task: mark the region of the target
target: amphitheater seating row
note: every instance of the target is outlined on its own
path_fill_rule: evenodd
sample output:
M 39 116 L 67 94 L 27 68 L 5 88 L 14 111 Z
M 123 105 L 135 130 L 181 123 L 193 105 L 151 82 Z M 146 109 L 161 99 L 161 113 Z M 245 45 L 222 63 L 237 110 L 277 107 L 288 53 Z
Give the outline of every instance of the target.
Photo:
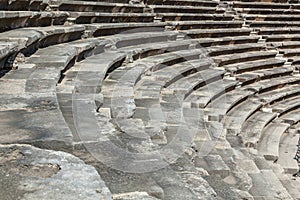
M 203 194 L 199 186 L 205 184 L 206 190 L 225 199 L 250 199 L 257 196 L 285 199 L 297 197 L 295 189 L 280 170 L 293 174 L 297 166 L 290 159 L 299 131 L 299 88 L 300 78 L 297 74 L 298 48 L 298 36 L 297 17 L 298 8 L 296 4 L 233 1 L 229 2 L 177 0 L 133 2 L 118 4 L 112 0 L 107 2 L 73 1 L 63 1 L 47 6 L 45 1 L 24 1 L 18 5 L 13 1 L 2 3 L 3 22 L 0 37 L 0 64 L 7 67 L 2 71 L 0 82 L 2 103 L 0 109 L 2 132 L 1 137 L 5 143 L 29 143 L 43 148 L 66 149 L 101 148 L 108 160 L 118 159 L 106 147 L 112 144 L 108 138 L 118 147 L 122 147 L 133 153 L 155 152 L 140 163 L 130 163 L 126 168 L 151 166 L 160 155 L 171 165 L 164 170 L 165 176 L 158 172 L 152 176 L 150 185 L 159 189 L 157 196 L 167 199 L 192 199 Z M 105 180 L 110 185 L 115 184 L 110 173 L 102 172 Z M 129 192 L 117 183 L 114 192 Z M 196 179 L 191 174 L 197 175 L 198 186 L 187 180 Z M 160 148 L 166 148 L 162 156 L 154 151 Z M 15 70 L 10 70 L 15 59 L 19 62 Z M 186 152 L 183 157 L 176 161 L 171 158 Z M 19 5 L 27 5 L 26 11 L 12 12 L 21 9 Z M 49 126 L 41 121 L 46 118 L 52 122 Z M 135 179 L 128 179 L 128 184 L 136 184 Z M 229 191 L 230 195 L 222 193 L 223 188 Z M 174 187 L 180 195 L 174 194 Z M 46 11 L 50 8 L 57 11 Z

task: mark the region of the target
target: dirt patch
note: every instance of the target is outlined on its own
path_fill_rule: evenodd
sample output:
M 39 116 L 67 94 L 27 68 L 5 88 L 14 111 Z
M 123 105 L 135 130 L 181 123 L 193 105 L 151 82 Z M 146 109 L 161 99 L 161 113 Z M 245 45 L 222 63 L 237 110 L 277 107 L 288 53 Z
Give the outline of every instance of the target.
M 16 175 L 28 177 L 32 177 L 49 178 L 58 173 L 59 170 L 61 169 L 59 165 L 55 164 L 47 163 L 49 164 L 38 164 L 32 165 L 28 163 L 26 163 L 26 158 L 25 156 L 20 150 L 16 149 L 8 149 L 10 150 L 0 152 L 0 166 L 3 171 L 6 175 Z

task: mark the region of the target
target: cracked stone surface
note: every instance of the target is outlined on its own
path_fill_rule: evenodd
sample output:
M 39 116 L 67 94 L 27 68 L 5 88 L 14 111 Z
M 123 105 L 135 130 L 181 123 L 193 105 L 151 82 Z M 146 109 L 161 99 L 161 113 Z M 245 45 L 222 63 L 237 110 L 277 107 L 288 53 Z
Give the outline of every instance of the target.
M 87 199 L 92 200 L 107 199 L 111 199 L 111 193 L 93 166 L 87 165 L 80 159 L 70 154 L 58 151 L 44 150 L 28 145 L 0 145 L 0 172 L 1 198 L 8 199 L 24 199 L 28 200 L 49 199 Z

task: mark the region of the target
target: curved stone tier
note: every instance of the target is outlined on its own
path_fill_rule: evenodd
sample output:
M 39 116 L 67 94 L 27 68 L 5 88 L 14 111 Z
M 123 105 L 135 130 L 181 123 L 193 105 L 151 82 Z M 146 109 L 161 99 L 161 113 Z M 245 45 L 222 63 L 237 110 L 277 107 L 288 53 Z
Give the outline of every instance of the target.
M 0 1 L 0 184 L 3 188 L 0 193 L 4 199 L 110 199 L 121 200 L 162 199 L 169 200 L 200 199 L 223 200 L 300 199 L 299 188 L 300 178 L 291 176 L 300 169 L 294 158 L 299 140 L 300 128 L 300 5 L 298 0 L 224 0 L 218 1 L 196 0 L 105 0 L 91 1 L 59 0 L 55 1 L 45 0 Z

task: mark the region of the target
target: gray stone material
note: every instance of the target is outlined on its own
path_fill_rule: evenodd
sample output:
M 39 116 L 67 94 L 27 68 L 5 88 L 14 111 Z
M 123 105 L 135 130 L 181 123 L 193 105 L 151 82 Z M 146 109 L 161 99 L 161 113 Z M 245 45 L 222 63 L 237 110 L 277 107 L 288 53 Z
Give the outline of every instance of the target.
M 296 150 L 297 152 L 297 146 L 295 146 L 295 142 L 297 143 L 298 138 L 299 140 L 299 135 L 292 132 L 290 127 L 289 131 L 288 131 L 281 136 L 279 146 L 279 152 L 278 159 L 277 163 L 283 168 L 285 173 L 292 174 L 296 173 L 298 170 L 298 166 L 294 159 L 290 159 L 293 158 L 295 155 Z
M 57 25 L 61 25 L 64 23 L 68 16 L 68 12 L 60 12 L 54 13 L 50 12 L 46 12 L 24 11 L 0 11 L 0 19 L 1 21 L 0 32 L 23 27 L 38 26 L 50 26 L 53 24 Z
M 155 14 L 149 13 L 109 13 L 89 12 L 70 12 L 70 17 L 74 18 L 76 23 L 81 24 L 94 22 L 92 23 L 97 23 L 122 22 L 122 23 L 127 22 L 153 22 Z
M 5 63 L 9 56 L 17 51 L 17 43 L 15 42 L 0 42 L 0 66 L 2 66 L 3 67 Z
M 213 57 L 213 60 L 221 66 L 228 65 L 226 64 L 231 64 L 239 62 L 243 62 L 260 59 L 267 58 L 276 57 L 274 56 L 278 53 L 275 51 L 258 51 L 256 52 L 238 53 L 231 55 L 223 55 L 215 57 Z
M 111 199 L 111 193 L 97 172 L 94 167 L 86 164 L 78 158 L 72 155 L 59 151 L 43 150 L 27 145 L 0 145 L 0 153 L 1 173 L 0 177 L 2 186 L 6 187 L 6 192 L 1 194 L 2 198 L 6 198 L 39 199 L 47 197 L 49 199 L 76 199 L 79 197 L 86 199 Z M 6 177 L 10 176 L 14 178 L 14 182 L 10 182 Z
M 281 117 L 280 120 L 281 118 L 282 122 L 287 123 L 291 125 L 297 124 L 300 120 L 299 111 L 299 109 L 295 109 L 294 111 L 289 112 Z
M 280 66 L 284 64 L 285 60 L 270 58 L 271 59 L 262 60 L 258 60 L 246 62 L 243 63 L 243 65 L 240 65 L 240 63 L 230 64 L 232 65 L 227 65 L 224 67 L 230 71 L 230 72 L 235 73 L 241 73 L 249 71 L 253 71 L 258 69 L 271 68 L 276 66 Z
M 245 89 L 252 90 L 256 91 L 256 92 L 260 91 L 267 90 L 270 88 L 272 88 L 280 85 L 295 84 L 299 83 L 300 79 L 299 77 L 295 76 L 282 76 L 284 77 L 273 78 L 271 83 L 269 80 L 264 80 L 251 84 L 247 86 L 245 86 Z
M 206 14 L 184 13 L 158 13 L 157 16 L 158 17 L 162 18 L 162 21 L 186 21 L 205 20 L 213 20 L 228 21 L 232 20 L 234 16 L 233 15 L 217 14 Z
M 59 10 L 68 11 L 89 12 L 93 12 L 97 11 L 98 12 L 117 13 L 121 12 L 128 13 L 132 12 L 133 13 L 139 13 L 143 12 L 143 10 L 144 6 L 138 4 L 134 5 L 130 4 L 126 4 L 102 2 L 82 1 L 58 1 L 57 5 Z
M 242 84 L 246 84 L 252 82 L 256 82 L 256 81 L 261 79 L 265 79 L 269 77 L 276 77 L 288 75 L 293 73 L 294 69 L 294 67 L 289 67 L 283 66 L 281 67 L 273 68 L 271 69 L 259 70 L 252 72 L 247 72 L 240 75 L 237 75 L 236 77 Z
M 217 29 L 198 29 L 186 30 L 180 31 L 186 34 L 188 36 L 192 38 L 199 38 L 212 37 L 210 38 L 219 37 L 232 36 L 239 35 L 237 36 L 249 35 L 251 31 L 251 29 L 246 29 L 234 28 L 226 29 L 221 28 Z
M 183 95 L 185 97 L 189 95 L 193 90 L 205 85 L 209 83 L 210 81 L 215 80 L 221 79 L 223 74 L 226 73 L 222 70 L 218 69 L 208 69 L 196 73 L 181 79 L 168 87 L 175 92 L 173 93 L 178 93 Z
M 159 199 L 148 195 L 148 193 L 146 192 L 130 192 L 132 193 L 127 193 L 117 194 L 113 195 L 113 199 L 116 200 L 155 200 Z
M 253 186 L 250 190 L 250 192 L 253 196 L 253 197 L 257 199 L 266 198 L 277 199 L 275 198 L 282 199 L 292 199 L 292 197 L 288 194 L 287 190 L 283 187 L 281 183 L 273 172 L 272 170 L 261 170 L 261 174 L 250 174 L 251 177 L 253 182 Z
M 265 45 L 263 44 L 239 44 L 241 45 L 225 46 L 218 46 L 210 47 L 206 48 L 210 56 L 215 56 L 227 54 L 231 54 L 239 52 L 249 52 L 254 51 L 261 50 L 265 48 Z
M 294 109 L 299 108 L 299 103 L 300 105 L 299 98 L 297 97 L 293 97 L 295 98 L 292 98 L 282 102 L 276 103 L 272 109 L 273 112 L 277 112 L 282 113 L 294 110 Z
M 5 0 L 0 2 L 0 119 L 0 144 L 12 144 L 8 146 L 0 146 L 0 183 L 10 182 L 14 186 L 4 188 L 23 199 L 53 198 L 69 199 L 164 199 L 168 200 L 197 199 L 298 199 L 298 187 L 290 176 L 298 167 L 292 156 L 299 130 L 299 50 L 299 7 L 294 0 L 276 0 L 265 2 L 186 0 L 131 0 L 81 1 L 61 0 L 57 1 L 39 0 Z M 31 159 L 39 165 L 26 164 L 23 158 L 30 151 Z M 67 154 L 55 150 L 64 150 L 80 157 L 82 161 Z M 13 148 L 22 150 L 13 155 L 7 152 Z M 51 151 L 37 149 L 23 144 L 31 144 Z M 6 152 L 1 157 L 1 149 Z M 106 183 L 106 188 L 98 173 Z
M 232 88 L 234 88 L 237 83 L 236 81 L 232 80 L 221 79 L 221 80 L 210 83 L 203 87 L 193 92 L 192 93 L 192 94 L 187 97 L 186 101 L 191 102 L 191 107 L 198 107 L 205 108 L 207 105 L 209 103 L 214 99 L 219 96 L 226 92 Z
M 151 5 L 149 6 L 152 10 L 153 8 L 153 12 L 158 13 L 174 13 L 178 12 L 183 13 L 214 13 L 216 9 L 215 7 L 204 7 L 196 6 L 198 7 L 190 6 L 185 6 L 175 5 L 177 6 L 169 5 Z
M 264 129 L 262 133 L 262 137 L 259 143 L 258 144 L 258 150 L 259 154 L 264 156 L 266 158 L 265 159 L 274 161 L 278 159 L 279 153 L 279 145 L 280 139 L 289 126 L 288 124 L 280 123 L 271 123 Z
M 241 134 L 240 134 L 243 139 L 243 143 L 248 147 L 255 147 L 259 141 L 261 136 L 261 133 L 264 127 L 270 122 L 277 117 L 277 114 L 275 113 L 268 113 L 259 111 L 254 114 L 249 118 L 247 120 L 243 125 L 242 127 Z
M 220 28 L 239 28 L 242 26 L 243 22 L 241 21 L 221 21 L 223 22 L 217 21 L 171 21 L 166 23 L 169 24 L 167 25 L 176 27 L 176 29 L 183 30 L 192 29 L 190 28 L 199 29 L 204 29 L 211 28 L 209 29 Z
M 249 101 L 245 101 L 237 106 L 237 107 L 229 112 L 227 116 L 224 120 L 224 125 L 227 129 L 228 131 L 233 132 L 237 134 L 239 134 L 241 130 L 242 126 L 242 125 L 248 117 L 249 117 L 255 112 L 262 107 L 263 104 L 254 100 L 247 100 Z
M 126 32 L 140 32 L 150 30 L 161 30 L 165 28 L 166 23 L 162 22 L 149 23 L 145 23 L 139 22 L 141 23 L 135 22 L 137 23 L 134 22 L 130 23 L 101 23 L 85 24 L 86 28 L 86 30 L 92 31 L 92 35 L 95 37 L 107 35 L 111 35 Z
M 207 0 L 201 1 L 203 0 L 199 1 L 185 0 L 164 0 L 166 1 L 159 0 L 157 1 L 149 0 L 144 1 L 147 2 L 149 4 L 155 4 L 162 5 L 160 4 L 169 5 L 179 5 L 196 6 L 203 6 L 214 7 L 218 5 L 218 2 L 216 1 L 205 1 Z
M 219 155 L 208 155 L 203 158 L 197 157 L 195 159 L 195 166 L 198 167 L 204 168 L 206 170 L 212 175 L 216 175 L 217 174 L 224 178 L 229 175 L 229 170 L 230 170 Z

